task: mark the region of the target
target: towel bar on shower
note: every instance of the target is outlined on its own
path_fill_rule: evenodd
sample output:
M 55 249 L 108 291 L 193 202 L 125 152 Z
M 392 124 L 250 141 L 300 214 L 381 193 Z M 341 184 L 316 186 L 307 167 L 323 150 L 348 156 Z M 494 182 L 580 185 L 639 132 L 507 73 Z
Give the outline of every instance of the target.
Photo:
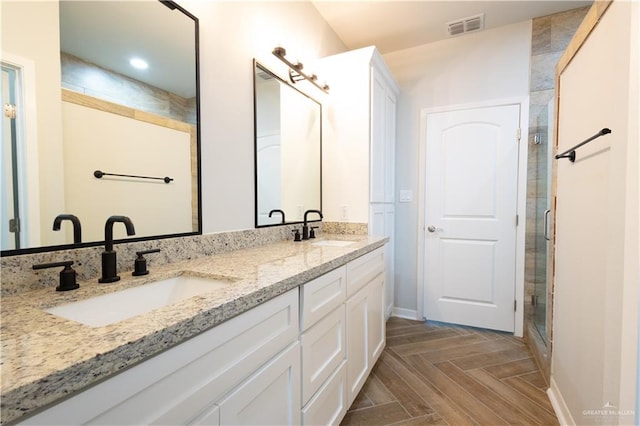
M 580 147 L 603 135 L 608 134 L 612 132 L 609 128 L 604 128 L 593 136 L 585 140 L 571 148 L 567 150 L 562 153 L 555 156 L 555 159 L 568 158 L 571 162 L 575 162 L 576 156 L 575 150 Z

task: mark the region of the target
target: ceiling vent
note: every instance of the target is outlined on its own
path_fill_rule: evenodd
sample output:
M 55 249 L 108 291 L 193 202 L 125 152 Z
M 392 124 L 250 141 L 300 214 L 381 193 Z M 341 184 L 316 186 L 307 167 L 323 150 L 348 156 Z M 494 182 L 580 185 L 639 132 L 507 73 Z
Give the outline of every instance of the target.
M 464 18 L 449 22 L 446 24 L 449 37 L 450 36 L 454 36 L 470 32 L 478 31 L 484 29 L 484 14 L 479 14 L 474 16 Z

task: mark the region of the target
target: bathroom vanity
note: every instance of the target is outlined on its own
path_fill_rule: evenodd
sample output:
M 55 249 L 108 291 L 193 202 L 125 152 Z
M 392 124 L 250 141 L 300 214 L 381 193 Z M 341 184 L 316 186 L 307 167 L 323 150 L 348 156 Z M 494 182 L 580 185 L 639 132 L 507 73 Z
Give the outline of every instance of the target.
M 338 423 L 361 388 L 385 345 L 384 309 L 385 239 L 358 235 L 324 236 L 320 239 L 296 243 L 284 241 L 156 267 L 144 278 L 126 276 L 118 283 L 80 282 L 80 290 L 60 293 L 48 288 L 2 298 L 2 423 L 17 422 L 28 424 L 319 424 Z M 100 326 L 87 326 L 43 311 L 51 307 L 150 284 L 177 275 L 229 281 L 211 291 L 126 319 Z

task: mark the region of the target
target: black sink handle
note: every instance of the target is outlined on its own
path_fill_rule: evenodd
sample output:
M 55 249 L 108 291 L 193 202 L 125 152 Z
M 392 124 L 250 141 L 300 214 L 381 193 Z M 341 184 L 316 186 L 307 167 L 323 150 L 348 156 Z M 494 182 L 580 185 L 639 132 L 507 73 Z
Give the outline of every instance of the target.
M 76 281 L 76 272 L 71 266 L 75 262 L 71 261 L 60 261 L 62 262 L 57 262 L 33 265 L 32 268 L 36 270 L 57 267 L 65 267 L 60 273 L 60 279 L 59 284 L 56 288 L 56 291 L 66 291 L 73 290 L 79 288 L 79 286 Z

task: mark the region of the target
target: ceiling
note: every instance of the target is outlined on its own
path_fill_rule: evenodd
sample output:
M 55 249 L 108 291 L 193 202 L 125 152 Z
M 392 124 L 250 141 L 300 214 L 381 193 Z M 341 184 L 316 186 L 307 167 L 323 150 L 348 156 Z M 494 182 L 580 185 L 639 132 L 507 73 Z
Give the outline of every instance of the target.
M 177 10 L 172 11 L 153 0 L 103 1 L 74 1 L 61 1 L 61 50 L 104 67 L 188 98 L 195 96 L 194 22 Z M 493 28 L 592 4 L 592 0 L 497 0 L 493 1 L 475 0 L 458 1 L 452 0 L 383 1 L 377 0 L 343 1 L 339 0 L 309 0 L 349 50 L 374 45 L 384 54 L 447 38 L 446 22 L 481 13 L 485 13 L 485 28 Z M 149 69 L 144 71 L 133 70 L 127 62 L 132 54 L 143 55 L 151 64 Z
M 179 95 L 185 98 L 192 98 L 196 95 L 195 72 L 195 27 L 193 19 L 182 13 L 177 9 L 171 9 L 156 1 L 93 1 L 65 1 L 60 2 L 60 42 L 62 51 L 107 69 Z M 150 64 L 147 70 L 138 70 L 131 67 L 128 61 L 135 56 L 144 59 Z
M 455 20 L 483 13 L 485 14 L 485 29 L 494 28 L 589 5 L 593 1 L 573 0 L 532 0 L 499 0 L 495 1 L 473 0 L 461 1 L 451 0 L 391 1 L 367 0 L 355 1 L 311 0 L 318 11 L 343 42 L 349 50 L 372 45 L 376 46 L 382 54 L 418 46 L 448 38 L 446 23 Z

